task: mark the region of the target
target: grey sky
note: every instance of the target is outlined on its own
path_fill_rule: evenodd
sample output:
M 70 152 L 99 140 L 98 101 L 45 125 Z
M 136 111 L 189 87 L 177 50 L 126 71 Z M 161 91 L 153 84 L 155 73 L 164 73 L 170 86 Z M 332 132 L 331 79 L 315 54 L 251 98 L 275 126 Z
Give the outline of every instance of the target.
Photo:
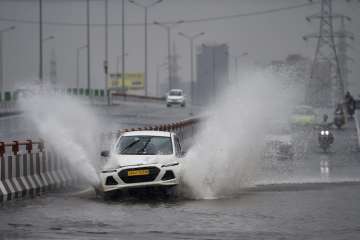
M 302 35 L 318 31 L 318 21 L 306 22 L 305 17 L 319 11 L 319 4 L 311 6 L 269 14 L 223 20 L 183 24 L 174 29 L 172 36 L 180 56 L 181 78 L 186 81 L 190 80 L 189 65 L 189 46 L 187 41 L 177 35 L 178 30 L 191 35 L 202 31 L 207 34 L 198 39 L 197 43 L 207 42 L 228 43 L 230 48 L 230 54 L 238 55 L 246 51 L 250 55 L 242 59 L 246 63 L 257 62 L 266 63 L 272 60 L 280 60 L 292 53 L 299 53 L 310 58 L 314 55 L 316 41 L 303 42 Z M 149 10 L 149 22 L 157 21 L 186 20 L 237 14 L 271 9 L 307 3 L 307 0 L 165 0 Z M 0 27 L 4 28 L 13 25 L 17 26 L 15 30 L 4 34 L 4 77 L 6 82 L 5 88 L 12 88 L 15 82 L 36 79 L 38 72 L 38 26 L 34 24 L 19 23 L 0 21 Z M 58 79 L 65 87 L 75 87 L 76 48 L 86 43 L 86 26 L 76 26 L 44 25 L 44 37 L 53 35 L 57 38 L 44 43 L 45 76 L 49 73 L 48 63 L 51 48 L 56 48 Z M 356 39 L 352 43 L 356 49 L 349 51 L 349 55 L 357 61 L 349 65 L 353 72 L 350 76 L 351 86 L 355 93 L 360 93 L 360 72 L 359 68 L 360 54 L 360 3 L 354 0 L 347 4 L 345 0 L 334 0 L 334 11 L 348 15 L 352 18 L 352 22 L 348 24 L 348 30 L 354 32 Z M 85 0 L 44 0 L 44 22 L 52 22 L 85 23 Z M 149 26 L 149 94 L 155 94 L 156 65 L 166 61 L 167 52 L 165 31 L 157 26 Z M 143 26 L 126 26 L 126 51 L 129 55 L 126 59 L 126 67 L 128 72 L 135 71 L 143 71 L 144 61 L 144 31 Z M 91 62 L 92 86 L 101 87 L 105 84 L 102 65 L 104 58 L 104 28 L 100 26 L 91 28 L 91 45 L 92 57 Z M 38 5 L 36 0 L 0 0 L 0 18 L 5 18 L 37 21 L 38 13 Z M 110 31 L 110 72 L 114 72 L 116 68 L 116 56 L 121 55 L 121 26 L 111 26 Z M 101 0 L 91 1 L 91 23 L 104 23 L 104 2 Z M 128 23 L 143 23 L 143 10 L 127 2 L 126 17 Z M 121 0 L 109 0 L 110 10 L 109 15 L 111 23 L 121 23 Z M 85 63 L 86 51 L 82 52 L 81 74 L 81 85 L 85 88 Z M 161 71 L 161 81 L 166 79 L 166 70 Z M 147 2 L 152 0 L 137 0 Z

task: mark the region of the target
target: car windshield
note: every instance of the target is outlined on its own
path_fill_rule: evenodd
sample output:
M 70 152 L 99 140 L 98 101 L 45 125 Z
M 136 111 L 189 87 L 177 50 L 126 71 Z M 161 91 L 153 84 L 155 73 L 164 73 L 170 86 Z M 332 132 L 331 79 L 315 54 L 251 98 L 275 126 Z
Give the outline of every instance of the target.
M 170 137 L 156 136 L 122 136 L 116 148 L 119 154 L 128 155 L 171 155 L 173 152 L 172 142 Z
M 182 96 L 182 91 L 170 91 L 169 95 L 172 96 Z

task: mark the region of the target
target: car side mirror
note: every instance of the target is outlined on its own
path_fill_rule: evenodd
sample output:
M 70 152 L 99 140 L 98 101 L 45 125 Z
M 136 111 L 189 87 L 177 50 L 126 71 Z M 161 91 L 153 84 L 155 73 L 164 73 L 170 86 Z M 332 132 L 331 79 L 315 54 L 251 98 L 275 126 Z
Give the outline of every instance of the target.
M 109 157 L 110 155 L 110 151 L 106 150 L 102 151 L 101 150 L 100 156 L 105 157 Z

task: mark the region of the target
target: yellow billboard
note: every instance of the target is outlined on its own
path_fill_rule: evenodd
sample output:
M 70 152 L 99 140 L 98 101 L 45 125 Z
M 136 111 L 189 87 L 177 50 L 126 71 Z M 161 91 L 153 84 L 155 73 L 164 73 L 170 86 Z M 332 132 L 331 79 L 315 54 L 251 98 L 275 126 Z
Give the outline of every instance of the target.
M 124 76 L 124 86 L 126 90 L 137 90 L 144 89 L 144 74 L 142 73 L 126 73 Z M 123 89 L 122 82 L 122 74 L 120 73 L 113 73 L 115 74 L 110 74 L 110 77 L 108 83 L 108 87 L 111 89 Z

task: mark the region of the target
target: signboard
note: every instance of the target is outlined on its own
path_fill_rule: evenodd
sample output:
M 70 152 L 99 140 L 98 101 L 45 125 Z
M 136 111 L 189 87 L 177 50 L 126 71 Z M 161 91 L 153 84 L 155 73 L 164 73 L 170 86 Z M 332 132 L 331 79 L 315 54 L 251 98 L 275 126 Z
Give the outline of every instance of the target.
M 135 90 L 139 90 L 144 89 L 144 74 L 142 73 L 126 73 L 124 77 L 124 86 L 122 86 L 122 74 L 120 73 L 112 73 L 114 74 L 110 74 L 110 78 L 108 83 L 108 87 L 111 89 L 118 89 Z

